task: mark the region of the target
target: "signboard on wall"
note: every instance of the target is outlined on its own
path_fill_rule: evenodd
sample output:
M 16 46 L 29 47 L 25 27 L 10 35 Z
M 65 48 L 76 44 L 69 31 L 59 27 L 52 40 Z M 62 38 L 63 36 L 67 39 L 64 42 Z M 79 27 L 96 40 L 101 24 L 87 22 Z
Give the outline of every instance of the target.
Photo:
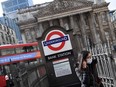
M 53 65 L 56 77 L 59 77 L 68 75 L 72 74 L 71 68 L 69 63 L 69 59 L 67 57 L 66 59 L 62 59 L 55 61 L 53 61 Z
M 53 30 L 49 32 L 48 33 L 45 38 L 46 39 L 42 41 L 42 45 L 44 53 L 45 56 L 47 60 L 49 60 L 59 58 L 73 54 L 72 53 L 72 46 L 70 40 L 70 38 L 68 34 L 64 34 L 62 31 L 58 30 Z

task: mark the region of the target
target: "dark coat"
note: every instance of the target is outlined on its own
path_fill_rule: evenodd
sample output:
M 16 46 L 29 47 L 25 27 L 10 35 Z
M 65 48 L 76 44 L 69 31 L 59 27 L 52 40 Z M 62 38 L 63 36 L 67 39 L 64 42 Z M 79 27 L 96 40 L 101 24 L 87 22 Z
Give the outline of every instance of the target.
M 83 71 L 82 71 L 82 80 L 84 85 L 85 85 L 85 87 L 101 87 L 99 86 L 98 81 L 99 80 L 98 73 L 97 73 L 96 64 L 97 64 L 97 59 L 94 59 L 91 64 L 87 64 L 87 68 L 86 69 L 83 69 Z M 99 82 L 101 84 L 101 82 Z M 103 84 L 102 84 L 103 85 Z M 103 86 L 102 87 L 103 87 Z

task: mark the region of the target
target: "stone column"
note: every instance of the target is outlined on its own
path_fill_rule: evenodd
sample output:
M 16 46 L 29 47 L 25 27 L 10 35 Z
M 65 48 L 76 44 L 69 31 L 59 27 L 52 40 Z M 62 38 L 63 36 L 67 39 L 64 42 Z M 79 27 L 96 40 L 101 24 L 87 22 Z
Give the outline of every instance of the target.
M 4 33 L 6 32 L 3 32 L 3 36 L 4 40 L 4 42 L 8 44 L 10 41 L 9 42 L 9 38 L 8 34 L 5 35 Z M 5 38 L 6 36 L 7 35 L 8 40 Z M 1 40 L 3 40 L 3 39 L 0 39 Z M 4 45 L 3 41 L 2 42 Z M 11 35 L 11 34 L 10 33 L 10 35 Z
M 51 19 L 49 22 L 50 26 L 53 26 L 53 23 Z
M 39 29 L 44 30 L 42 24 L 43 23 L 39 23 Z
M 60 23 L 60 26 L 63 27 L 64 27 L 63 19 L 61 18 L 59 19 Z
M 92 36 L 92 40 L 94 44 L 97 44 L 98 42 L 97 37 L 96 33 L 97 35 L 96 30 L 94 22 L 95 22 L 94 14 L 90 12 L 89 14 L 89 18 L 90 28 Z
M 77 37 L 76 36 L 77 40 L 77 45 L 79 46 L 77 46 L 79 51 L 81 52 L 83 48 L 83 44 L 82 39 L 80 35 L 76 35 Z
M 30 43 L 31 41 L 32 43 L 32 39 L 31 28 L 30 29 L 26 29 L 25 32 L 26 36 L 25 34 L 26 40 L 26 42 Z
M 81 22 L 80 20 L 81 24 L 80 22 L 81 26 L 81 30 L 83 41 L 83 45 L 84 49 L 87 49 L 87 45 L 86 36 L 86 27 L 85 29 L 86 25 L 84 18 L 84 14 L 80 14 L 80 18 Z
M 69 16 L 70 20 L 70 28 L 74 30 L 74 21 L 73 16 Z
M 70 28 L 73 29 L 73 34 L 76 39 L 77 44 L 78 45 L 74 46 L 78 48 L 78 51 L 81 51 L 82 47 L 82 45 L 81 47 L 82 43 L 80 44 L 81 41 L 80 40 L 79 36 L 77 34 L 75 26 L 77 26 L 74 24 L 76 24 L 74 20 L 74 17 L 73 16 L 69 16 L 70 22 Z
M 24 43 L 28 42 L 26 41 L 25 32 L 27 31 L 23 31 L 21 35 L 22 35 L 23 44 Z
M 39 23 L 39 28 L 38 37 L 40 37 L 44 31 L 42 24 L 43 23 Z
M 107 42 L 106 41 L 106 39 L 104 29 L 102 19 L 102 14 L 101 13 L 97 13 L 98 17 L 99 24 L 100 36 L 103 43 Z
M 0 37 L 0 43 L 3 44 L 3 40 L 1 36 Z
M 109 14 L 108 10 L 106 13 L 107 15 L 109 27 L 110 31 L 110 35 L 114 44 L 116 44 L 116 40 L 114 30 L 114 28 L 111 22 L 111 19 L 109 15 Z

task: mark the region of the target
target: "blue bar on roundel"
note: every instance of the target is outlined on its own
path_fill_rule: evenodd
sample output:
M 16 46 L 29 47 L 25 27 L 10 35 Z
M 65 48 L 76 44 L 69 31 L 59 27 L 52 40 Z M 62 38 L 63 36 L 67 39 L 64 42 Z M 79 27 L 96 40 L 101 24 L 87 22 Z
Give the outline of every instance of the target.
M 65 37 L 62 37 L 54 39 L 48 41 L 44 41 L 43 44 L 44 46 L 48 46 L 54 44 L 62 42 L 69 40 L 68 36 L 63 36 Z

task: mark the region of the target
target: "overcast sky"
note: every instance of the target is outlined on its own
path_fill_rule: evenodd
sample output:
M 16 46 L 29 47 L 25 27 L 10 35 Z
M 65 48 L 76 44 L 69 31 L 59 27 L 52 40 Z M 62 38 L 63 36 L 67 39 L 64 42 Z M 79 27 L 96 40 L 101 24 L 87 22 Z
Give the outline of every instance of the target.
M 116 0 L 107 0 L 105 1 L 110 2 L 109 9 L 112 10 L 116 9 Z M 38 4 L 46 2 L 52 1 L 54 0 L 33 0 L 34 5 L 35 4 Z M 2 10 L 1 3 L 0 5 L 0 15 L 1 17 L 3 13 Z M 0 3 L 4 1 L 7 1 L 5 0 L 0 0 Z

